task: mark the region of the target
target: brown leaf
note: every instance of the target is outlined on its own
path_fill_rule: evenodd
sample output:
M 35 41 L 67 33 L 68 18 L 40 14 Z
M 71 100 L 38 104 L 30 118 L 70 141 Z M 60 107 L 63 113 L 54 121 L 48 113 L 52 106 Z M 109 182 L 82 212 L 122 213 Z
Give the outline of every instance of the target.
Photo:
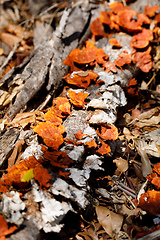
M 30 112 L 18 113 L 12 121 L 7 124 L 10 126 L 12 126 L 17 127 L 22 126 L 22 128 L 24 128 L 29 124 L 34 124 L 36 120 L 36 118 L 37 116 L 39 120 L 43 120 L 43 113 L 42 113 L 39 111 L 33 111 L 35 112 Z
M 147 126 L 157 126 L 155 125 L 159 124 L 160 120 L 160 107 L 155 107 L 157 108 L 154 108 L 143 113 L 142 113 L 136 117 L 133 121 L 132 121 L 127 125 L 134 125 L 141 128 Z
M 107 234 L 112 237 L 113 231 L 114 230 L 120 231 L 123 221 L 123 216 L 119 214 L 117 214 L 109 210 L 108 208 L 100 206 L 96 206 L 95 209 L 96 207 L 96 211 L 97 217 L 99 222 L 105 230 Z
M 0 33 L 0 38 L 2 42 L 3 42 L 12 48 L 13 48 L 15 44 L 21 41 L 21 38 L 9 33 L 1 32 Z
M 128 170 L 128 161 L 124 159 L 123 160 L 120 156 L 120 158 L 115 159 L 114 158 L 113 163 L 116 163 L 117 168 L 121 171 L 119 172 L 124 172 Z
M 14 149 L 11 155 L 8 159 L 8 167 L 11 167 L 15 164 L 16 160 L 18 157 L 22 150 L 22 146 L 23 146 L 25 142 L 24 139 L 19 140 L 21 141 L 16 142 Z

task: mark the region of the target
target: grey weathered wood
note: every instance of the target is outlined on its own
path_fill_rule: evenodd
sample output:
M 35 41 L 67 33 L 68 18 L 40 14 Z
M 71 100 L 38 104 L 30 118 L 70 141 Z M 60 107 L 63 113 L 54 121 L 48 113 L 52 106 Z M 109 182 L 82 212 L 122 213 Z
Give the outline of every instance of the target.
M 10 118 L 11 118 L 24 107 L 27 102 L 40 90 L 44 83 L 48 70 L 49 65 L 53 54 L 52 40 L 51 40 L 43 44 L 42 46 L 42 44 L 34 51 L 34 55 L 26 66 L 22 73 L 19 77 L 21 78 L 21 80 L 25 82 L 24 86 L 21 90 L 17 96 L 15 101 L 13 105 L 9 110 L 7 114 Z
M 4 132 L 0 132 L 0 167 L 2 166 L 7 159 L 11 153 L 15 145 L 15 143 L 16 143 L 20 133 L 20 130 L 15 128 L 10 128 L 12 129 L 8 129 Z
M 40 43 L 32 53 L 31 58 L 30 56 L 29 61 L 22 65 L 21 67 L 12 69 L 1 81 L 1 84 L 6 83 L 12 84 L 14 77 L 17 77 L 24 81 L 24 87 L 20 91 L 15 100 L 12 106 L 7 113 L 7 117 L 11 118 L 25 106 L 35 95 L 44 85 L 46 80 L 47 74 L 49 70 L 49 81 L 47 87 L 47 91 L 52 90 L 52 95 L 56 92 L 63 83 L 62 78 L 67 73 L 68 67 L 63 64 L 64 59 L 67 57 L 70 51 L 77 47 L 79 42 L 83 36 L 86 30 L 90 23 L 91 17 L 91 9 L 87 7 L 78 6 L 74 8 L 65 9 L 59 25 L 56 30 L 52 35 L 50 39 L 46 41 L 45 35 L 44 37 L 44 41 L 41 41 Z M 17 74 L 18 69 L 18 76 Z

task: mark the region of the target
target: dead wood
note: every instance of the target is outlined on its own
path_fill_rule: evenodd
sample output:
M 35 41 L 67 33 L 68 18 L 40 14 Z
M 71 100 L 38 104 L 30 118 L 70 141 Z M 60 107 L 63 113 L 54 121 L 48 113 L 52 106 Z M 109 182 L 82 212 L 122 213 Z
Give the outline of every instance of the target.
M 2 165 L 9 156 L 11 153 L 17 140 L 19 136 L 20 132 L 17 128 L 12 128 L 14 129 L 7 129 L 4 133 L 3 130 L 0 134 L 0 143 L 1 141 L 0 148 L 0 166 L 2 166 Z
M 46 87 L 48 91 L 51 89 L 53 96 L 62 84 L 62 78 L 67 72 L 68 67 L 63 65 L 63 61 L 68 55 L 71 50 L 78 47 L 80 40 L 82 44 L 82 40 L 90 24 L 92 12 L 92 10 L 95 12 L 92 8 L 92 4 L 87 6 L 79 6 L 72 8 L 73 7 L 65 8 L 59 25 L 47 41 L 45 36 L 43 36 L 42 40 L 32 53 L 30 57 L 23 63 L 17 67 L 12 69 L 1 79 L 0 84 L 11 84 L 16 78 L 20 79 L 24 82 L 24 86 L 17 95 L 15 101 L 12 106 L 7 113 L 6 116 L 10 119 L 24 107 L 37 93 L 46 83 L 46 78 L 49 70 L 49 78 L 48 83 Z

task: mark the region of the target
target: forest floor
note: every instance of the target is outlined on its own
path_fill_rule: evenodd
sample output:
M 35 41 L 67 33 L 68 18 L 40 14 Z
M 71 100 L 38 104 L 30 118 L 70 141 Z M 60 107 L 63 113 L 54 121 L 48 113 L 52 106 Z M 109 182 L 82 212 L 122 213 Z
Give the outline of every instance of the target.
M 2 0 L 0 4 L 1 17 L 0 22 L 0 171 L 0 240 L 41 240 L 55 239 L 70 240 L 140 239 L 160 239 L 160 232 L 160 105 L 160 4 L 158 0 L 91 1 L 87 0 L 69 1 L 40 0 L 8 1 Z

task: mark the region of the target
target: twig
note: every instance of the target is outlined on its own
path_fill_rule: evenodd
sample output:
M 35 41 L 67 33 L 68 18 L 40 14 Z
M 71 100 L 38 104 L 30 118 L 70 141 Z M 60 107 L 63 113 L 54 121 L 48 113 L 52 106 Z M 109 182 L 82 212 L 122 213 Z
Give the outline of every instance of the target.
M 115 182 L 116 186 L 121 190 L 125 192 L 127 194 L 133 197 L 133 198 L 137 198 L 136 197 L 135 191 L 128 187 L 124 184 L 119 182 Z
M 135 205 L 131 200 L 126 194 L 124 191 L 123 193 L 127 199 L 134 209 L 136 209 L 136 206 Z
M 48 94 L 44 102 L 40 105 L 38 107 L 36 110 L 36 111 L 40 110 L 39 111 L 43 110 L 46 105 L 47 105 L 50 100 L 52 96 L 52 94 Z
M 149 82 L 146 84 L 146 86 L 147 88 L 154 79 L 156 74 L 154 72 L 153 75 Z
M 136 198 L 136 195 L 131 192 L 129 191 L 131 190 L 127 190 L 122 187 L 118 185 L 117 186 L 118 188 L 127 194 L 134 198 Z
M 21 38 L 21 40 L 17 42 L 14 46 L 12 50 L 9 54 L 4 62 L 0 68 L 0 73 L 3 69 L 8 63 L 16 51 L 19 45 L 19 44 L 22 40 Z

